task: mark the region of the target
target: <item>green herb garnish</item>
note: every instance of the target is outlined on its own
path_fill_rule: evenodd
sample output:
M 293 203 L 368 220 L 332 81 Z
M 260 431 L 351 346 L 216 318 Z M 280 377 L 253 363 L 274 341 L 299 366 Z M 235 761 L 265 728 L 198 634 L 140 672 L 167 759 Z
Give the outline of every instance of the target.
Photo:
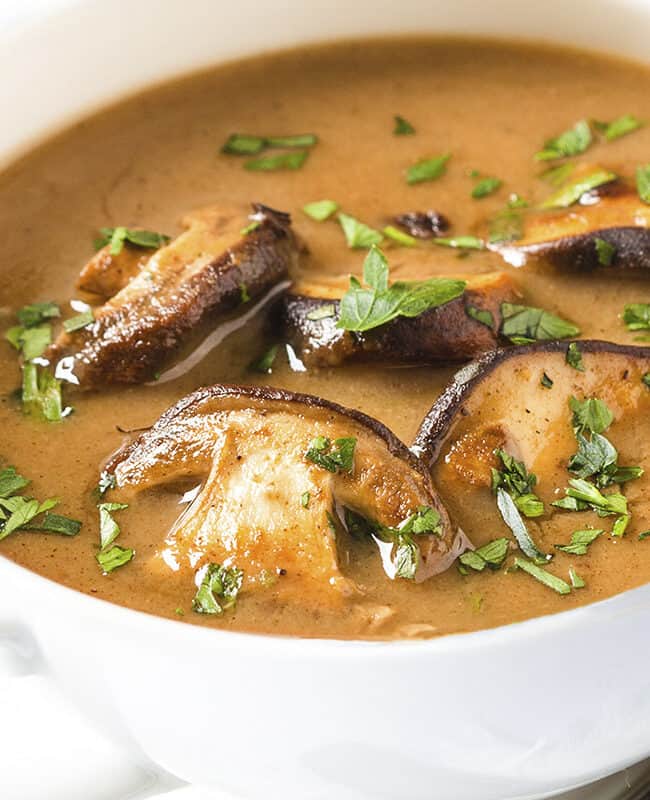
M 485 244 L 482 239 L 474 236 L 464 235 L 465 236 L 447 237 L 437 237 L 433 239 L 433 243 L 437 245 L 458 249 L 473 250 L 481 250 L 485 249 Z
M 374 245 L 378 245 L 382 242 L 383 238 L 381 233 L 356 219 L 342 212 L 338 214 L 338 219 L 344 233 L 349 248 L 358 249 L 370 248 Z
M 364 262 L 363 269 L 363 277 L 366 287 L 362 286 L 356 278 L 350 277 L 350 287 L 340 302 L 340 316 L 336 327 L 354 331 L 366 331 L 387 323 L 398 317 L 416 317 L 430 309 L 444 304 L 460 296 L 464 291 L 466 282 L 442 278 L 415 282 L 396 282 L 389 285 L 389 271 L 387 259 L 377 247 L 373 246 Z
M 309 460 L 331 473 L 344 472 L 352 472 L 353 467 L 354 453 L 357 441 L 355 437 L 347 437 L 337 438 L 332 442 L 329 438 L 322 436 L 317 436 L 311 442 L 304 456 Z
M 589 124 L 586 120 L 580 120 L 570 129 L 557 136 L 546 141 L 543 150 L 535 154 L 535 160 L 542 161 L 560 159 L 574 156 L 584 152 L 588 148 L 592 141 L 592 136 Z
M 146 249 L 157 249 L 167 244 L 170 240 L 169 236 L 159 233 L 147 230 L 135 229 L 120 226 L 115 228 L 109 227 L 101 228 L 100 231 L 101 236 L 95 242 L 97 249 L 109 245 L 109 251 L 111 255 L 118 255 L 122 252 L 125 242 Z
M 297 150 L 297 151 L 262 157 L 249 160 L 244 163 L 244 169 L 251 171 L 266 171 L 289 170 L 296 170 L 302 167 L 309 154 L 308 150 Z
M 40 368 L 34 363 L 28 362 L 23 365 L 23 377 L 21 395 L 23 413 L 50 422 L 60 422 L 65 415 L 62 404 L 61 382 L 55 378 L 47 368 Z
M 546 372 L 544 372 L 540 381 L 541 385 L 545 388 L 550 389 L 553 387 L 554 383 L 552 379 L 548 375 Z
M 584 580 L 577 574 L 572 566 L 569 570 L 569 574 L 572 588 L 575 589 L 584 588 L 586 584 Z
M 309 491 L 304 491 L 301 495 L 300 501 L 303 508 L 308 508 L 309 506 L 310 499 L 311 495 Z
M 112 513 L 128 508 L 128 504 L 118 503 L 103 503 L 98 506 L 100 526 L 100 546 L 101 550 L 106 550 L 115 540 L 120 532 L 120 528 L 116 521 L 112 518 Z
M 400 230 L 394 226 L 390 225 L 385 227 L 382 231 L 383 235 L 403 246 L 410 247 L 416 246 L 418 242 L 416 238 Z
M 550 340 L 566 338 L 578 335 L 581 331 L 575 325 L 542 309 L 503 302 L 501 306 L 502 324 L 501 333 L 515 344 L 523 344 L 541 340 Z
M 94 312 L 90 309 L 64 321 L 63 324 L 64 329 L 67 333 L 71 333 L 89 326 L 94 322 Z
M 471 193 L 471 197 L 475 199 L 480 199 L 488 196 L 494 193 L 502 186 L 502 182 L 500 179 L 493 177 L 487 177 L 480 180 L 474 187 Z
M 394 125 L 393 134 L 397 136 L 412 135 L 416 133 L 416 131 L 412 124 L 402 117 L 398 115 L 394 115 Z
M 596 237 L 594 241 L 597 255 L 598 263 L 603 266 L 610 266 L 616 253 L 616 248 L 606 240 Z
M 243 236 L 247 236 L 254 231 L 260 227 L 261 222 L 257 220 L 254 220 L 240 230 L 240 234 Z
M 537 475 L 529 473 L 524 463 L 517 460 L 502 449 L 497 448 L 494 453 L 502 462 L 502 470 L 491 468 L 491 481 L 492 489 L 495 493 L 500 489 L 504 489 L 514 501 L 519 511 L 527 517 L 538 517 L 544 513 L 544 504 L 533 491 L 537 481 Z
M 265 374 L 270 374 L 280 346 L 276 344 L 270 348 L 259 358 L 252 362 L 249 366 L 249 370 Z
M 489 229 L 489 240 L 491 244 L 495 244 L 507 242 L 516 241 L 523 237 L 524 221 L 521 211 L 516 207 L 509 207 L 499 212 L 490 222 Z
M 633 304 L 628 304 L 624 307 L 623 320 L 627 327 L 631 331 L 650 330 L 650 303 L 637 303 Z
M 559 186 L 565 183 L 575 168 L 576 164 L 568 162 L 566 163 L 551 167 L 540 173 L 538 177 L 554 186 Z
M 422 160 L 411 166 L 407 171 L 407 183 L 411 185 L 427 181 L 432 181 L 441 177 L 446 172 L 446 165 L 450 157 L 449 153 L 429 159 Z
M 477 571 L 481 571 L 487 566 L 493 569 L 499 569 L 503 563 L 508 553 L 510 541 L 507 538 L 503 537 L 494 540 L 472 551 L 468 551 L 462 554 L 459 558 L 460 563 Z
M 52 330 L 49 320 L 60 316 L 60 308 L 52 302 L 46 302 L 27 305 L 18 311 L 16 315 L 20 324 L 10 328 L 5 332 L 5 337 L 13 347 L 20 351 L 25 361 L 29 361 L 42 355 L 52 340 Z
M 492 329 L 493 329 L 495 324 L 493 315 L 488 309 L 480 309 L 471 305 L 465 305 L 465 311 L 468 316 L 478 322 Z
M 564 595 L 570 593 L 571 589 L 570 585 L 560 578 L 535 564 L 519 557 L 515 557 L 514 562 L 514 568 L 523 570 L 541 583 L 557 592 L 559 594 Z
M 588 192 L 600 186 L 611 182 L 617 178 L 617 174 L 603 170 L 599 170 L 591 174 L 574 180 L 564 185 L 555 193 L 548 198 L 541 204 L 540 208 L 544 209 L 557 208 L 567 208 L 579 201 L 582 196 Z
M 631 514 L 627 513 L 620 516 L 616 519 L 613 525 L 611 533 L 613 537 L 622 537 L 625 533 L 629 523 L 631 519 Z
M 599 434 L 603 433 L 612 423 L 614 419 L 614 415 L 604 401 L 597 398 L 590 398 L 580 401 L 572 395 L 569 400 L 569 406 L 572 413 L 572 425 L 576 434 L 582 433 L 586 431 Z
M 571 342 L 567 349 L 565 360 L 567 364 L 578 371 L 583 372 L 585 371 L 582 354 L 577 343 L 575 342 Z
M 572 532 L 570 543 L 566 545 L 555 544 L 556 549 L 571 555 L 586 555 L 588 546 L 594 542 L 598 537 L 605 532 L 601 529 L 585 529 Z
M 338 210 L 339 206 L 335 201 L 329 200 L 323 200 L 319 201 L 314 201 L 303 206 L 303 212 L 313 220 L 321 222 L 326 220 L 329 218 Z
M 607 495 L 602 494 L 598 488 L 584 479 L 573 478 L 569 480 L 569 488 L 565 489 L 566 497 L 561 500 L 555 501 L 551 505 L 567 510 L 576 511 L 591 509 L 597 512 L 600 516 L 623 515 L 628 513 L 627 502 L 626 498 L 620 493 L 614 493 Z
M 497 488 L 496 492 L 497 496 L 497 506 L 505 523 L 515 537 L 520 548 L 526 556 L 535 560 L 544 562 L 549 560 L 553 557 L 544 553 L 540 550 L 534 542 L 528 531 L 515 502 L 507 491 L 502 488 Z
M 196 613 L 215 615 L 220 615 L 229 609 L 234 608 L 243 580 L 243 571 L 235 567 L 228 568 L 216 563 L 209 563 L 192 603 L 192 608 Z
M 636 172 L 636 181 L 638 193 L 641 200 L 646 204 L 650 204 L 650 163 L 642 166 L 638 166 Z
M 319 139 L 313 134 L 301 134 L 297 135 L 262 137 L 254 135 L 236 133 L 230 136 L 222 148 L 222 153 L 233 155 L 254 155 L 268 148 L 309 148 L 315 145 Z
M 18 530 L 29 531 L 40 531 L 70 536 L 76 535 L 82 527 L 80 522 L 58 514 L 49 513 L 60 501 L 56 498 L 50 498 L 42 502 L 30 497 L 18 494 L 31 482 L 17 472 L 15 467 L 11 466 L 0 470 L 0 541 Z
M 645 124 L 629 113 L 615 119 L 611 122 L 606 122 L 594 121 L 594 125 L 605 137 L 608 141 L 612 141 L 637 130 Z
M 135 555 L 135 551 L 131 548 L 124 548 L 118 545 L 114 545 L 107 550 L 96 553 L 96 559 L 104 574 L 108 574 L 131 561 Z

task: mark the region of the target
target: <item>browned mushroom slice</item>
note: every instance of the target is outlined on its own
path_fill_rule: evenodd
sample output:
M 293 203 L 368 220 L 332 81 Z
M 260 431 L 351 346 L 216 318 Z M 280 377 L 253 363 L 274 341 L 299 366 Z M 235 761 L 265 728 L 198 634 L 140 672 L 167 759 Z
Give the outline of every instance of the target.
M 129 283 L 131 279 L 139 273 L 152 255 L 152 251 L 125 242 L 119 253 L 112 255 L 109 244 L 101 248 L 82 269 L 77 282 L 77 287 L 82 290 L 98 296 L 105 300 L 115 295 Z
M 322 399 L 273 389 L 219 385 L 197 391 L 179 402 L 125 450 L 116 455 L 106 469 L 115 476 L 118 489 L 139 491 L 189 478 L 203 481 L 200 493 L 169 534 L 159 556 L 175 569 L 196 570 L 210 561 L 244 570 L 244 590 L 254 591 L 263 585 L 263 575 L 282 575 L 273 589 L 284 599 L 309 604 L 324 602 L 336 604 L 358 593 L 354 583 L 343 574 L 345 525 L 364 524 L 364 535 L 376 535 L 388 571 L 398 566 L 400 545 L 409 545 L 416 561 L 413 576 L 418 582 L 446 569 L 463 547 L 464 537 L 456 537 L 423 465 L 391 432 L 374 419 Z
M 288 339 L 302 360 L 310 366 L 335 366 L 347 361 L 379 361 L 402 364 L 453 362 L 468 360 L 497 347 L 501 322 L 501 303 L 520 301 L 521 296 L 514 282 L 506 273 L 498 272 L 466 277 L 468 287 L 462 296 L 413 318 L 402 317 L 365 333 L 350 332 L 337 327 L 339 300 L 348 284 L 322 285 L 303 283 L 294 284 L 284 300 L 283 318 Z
M 113 297 L 95 310 L 95 323 L 73 333 L 61 335 L 48 354 L 50 360 L 63 361 L 66 376 L 87 389 L 110 383 L 135 383 L 150 380 L 199 325 L 262 295 L 284 278 L 297 256 L 298 248 L 290 226 L 289 216 L 255 204 L 256 227 L 246 234 L 241 231 L 250 223 L 248 217 L 240 211 L 212 207 L 189 215 L 184 221 L 187 230 L 151 256 L 136 275 Z
M 515 266 L 522 266 L 529 261 L 544 263 L 563 270 L 580 271 L 608 268 L 627 272 L 650 271 L 650 206 L 643 203 L 633 188 L 616 181 L 582 195 L 581 201 L 566 208 L 511 212 L 518 215 L 522 224 L 521 239 L 491 243 L 489 247 L 501 254 L 505 261 Z
M 614 515 L 605 523 L 591 507 L 577 515 L 550 505 L 564 497 L 570 481 L 587 478 L 603 492 L 624 491 L 632 518 L 628 533 L 650 528 L 650 449 L 648 445 L 648 421 L 650 417 L 650 348 L 619 345 L 595 341 L 578 342 L 584 372 L 567 363 L 568 343 L 546 342 L 496 351 L 463 368 L 429 412 L 422 425 L 413 448 L 430 465 L 432 477 L 453 520 L 461 526 L 475 544 L 509 533 L 498 510 L 493 490 L 493 470 L 505 470 L 499 450 L 521 462 L 537 479 L 528 487 L 544 504 L 544 510 L 538 507 L 525 522 L 535 542 L 544 553 L 554 552 L 554 544 L 570 541 L 572 530 L 611 527 Z M 572 396 L 581 404 L 587 399 L 603 401 L 613 416 L 599 429 L 617 450 L 616 468 L 611 465 L 611 451 L 605 445 L 602 472 L 589 472 L 598 467 L 598 460 L 585 443 L 590 466 L 571 459 L 580 450 L 569 400 Z M 632 465 L 646 469 L 640 479 L 634 469 L 627 477 L 617 468 Z M 526 516 L 526 502 L 513 495 Z M 591 432 L 584 432 L 584 442 L 591 441 Z

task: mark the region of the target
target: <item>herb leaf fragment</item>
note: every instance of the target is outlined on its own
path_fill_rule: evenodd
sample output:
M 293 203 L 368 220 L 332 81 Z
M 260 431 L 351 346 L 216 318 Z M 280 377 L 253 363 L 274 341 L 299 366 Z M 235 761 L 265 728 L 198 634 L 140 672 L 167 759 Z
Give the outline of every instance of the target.
M 577 326 L 543 309 L 504 302 L 501 304 L 502 324 L 501 333 L 515 344 L 523 344 L 541 340 L 550 340 L 568 338 L 578 335 L 580 331 Z
M 317 436 L 311 442 L 304 456 L 310 461 L 320 467 L 332 473 L 345 472 L 352 472 L 354 460 L 354 453 L 357 441 L 355 437 L 345 437 L 337 438 L 332 442 L 329 438 L 322 436 Z
M 540 161 L 553 160 L 571 157 L 582 153 L 587 150 L 592 141 L 592 135 L 589 123 L 585 120 L 580 120 L 572 128 L 545 142 L 542 150 L 535 154 L 535 160 Z
M 416 317 L 428 310 L 447 303 L 463 294 L 467 282 L 443 278 L 412 282 L 399 281 L 389 285 L 389 271 L 386 256 L 374 245 L 365 260 L 363 270 L 363 276 L 366 288 L 355 278 L 351 276 L 349 289 L 340 301 L 340 316 L 336 326 L 346 330 L 362 332 L 375 328 L 401 316 L 408 317 Z
M 416 133 L 414 126 L 410 122 L 400 115 L 394 115 L 394 125 L 393 134 L 397 136 L 412 135 Z
M 226 567 L 216 563 L 209 563 L 194 598 L 192 602 L 192 609 L 198 613 L 212 615 L 220 615 L 229 609 L 234 608 L 243 580 L 244 572 L 236 567 Z
M 431 158 L 418 161 L 407 170 L 406 179 L 408 184 L 411 185 L 438 179 L 446 172 L 446 165 L 452 154 L 447 153 L 442 155 Z
M 100 228 L 101 237 L 96 240 L 95 245 L 97 249 L 109 245 L 109 253 L 114 256 L 118 255 L 122 252 L 125 243 L 146 249 L 157 249 L 167 244 L 170 240 L 169 236 L 157 232 L 141 229 L 131 229 L 123 226 L 119 226 L 114 228 L 110 227 Z

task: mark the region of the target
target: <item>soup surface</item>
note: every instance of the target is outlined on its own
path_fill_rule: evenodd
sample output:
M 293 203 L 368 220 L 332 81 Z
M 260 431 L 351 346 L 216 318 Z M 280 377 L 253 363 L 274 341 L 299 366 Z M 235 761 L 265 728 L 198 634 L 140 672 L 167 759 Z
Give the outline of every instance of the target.
M 93 254 L 93 239 L 101 227 L 126 226 L 177 235 L 186 212 L 209 205 L 246 208 L 254 201 L 291 213 L 295 231 L 308 247 L 293 278 L 315 282 L 361 274 L 365 250 L 350 248 L 335 217 L 319 223 L 301 211 L 307 203 L 331 197 L 348 214 L 379 231 L 401 212 L 436 209 L 451 221 L 451 235 L 486 236 L 485 221 L 501 212 L 515 193 L 534 208 L 556 190 L 539 172 L 567 160 L 535 161 L 533 156 L 548 140 L 582 120 L 613 120 L 627 114 L 650 121 L 650 71 L 640 66 L 580 52 L 500 43 L 408 39 L 349 43 L 271 55 L 224 66 L 141 94 L 79 123 L 6 170 L 0 177 L 0 272 L 0 322 L 5 330 L 16 324 L 16 311 L 30 303 L 55 301 L 69 318 L 79 270 Z M 238 630 L 343 638 L 431 636 L 496 626 L 597 601 L 650 580 L 650 543 L 637 538 L 650 527 L 641 499 L 650 490 L 645 474 L 626 487 L 632 513 L 624 536 L 612 536 L 614 517 L 550 512 L 570 476 L 557 462 L 544 473 L 544 459 L 526 467 L 540 474 L 539 489 L 551 525 L 525 520 L 540 549 L 549 553 L 578 529 L 602 528 L 605 532 L 581 555 L 558 551 L 544 568 L 568 582 L 572 568 L 586 584 L 562 595 L 524 570 L 451 568 L 420 583 L 387 577 L 374 541 L 340 537 L 344 572 L 359 588 L 361 598 L 333 607 L 283 599 L 272 580 L 265 592 L 241 592 L 235 607 L 220 615 L 198 614 L 191 607 L 196 588 L 194 572 L 169 568 L 158 556 L 181 510 L 181 489 L 158 487 L 125 499 L 118 488 L 102 499 L 130 504 L 113 515 L 121 529 L 118 544 L 136 550 L 133 560 L 105 575 L 96 560 L 99 535 L 96 484 L 107 458 L 180 398 L 199 387 L 220 383 L 271 385 L 323 397 L 378 418 L 407 444 L 459 365 L 397 365 L 382 361 L 296 369 L 280 349 L 269 375 L 250 370 L 250 364 L 281 338 L 265 307 L 192 362 L 177 358 L 180 367 L 147 384 L 63 392 L 74 412 L 58 424 L 24 416 L 15 391 L 22 381 L 17 353 L 7 342 L 0 343 L 0 467 L 11 465 L 32 482 L 26 491 L 39 499 L 59 497 L 61 513 L 83 522 L 74 538 L 20 529 L 0 541 L 0 554 L 50 578 L 100 598 L 181 621 Z M 498 252 L 434 246 L 429 240 L 409 248 L 388 237 L 382 245 L 393 280 L 508 272 L 528 306 L 543 308 L 579 327 L 581 337 L 634 345 L 636 335 L 620 319 L 625 305 L 649 302 L 647 279 L 610 274 L 505 264 Z M 433 470 L 434 483 L 452 517 L 476 546 L 513 535 L 498 513 L 490 485 L 465 491 L 440 465 Z M 237 131 L 260 135 L 317 134 L 318 141 L 299 170 L 244 170 L 242 158 L 219 151 L 230 135 Z M 570 161 L 609 169 L 633 179 L 635 168 L 650 159 L 650 125 L 609 141 L 592 126 L 592 145 Z M 634 401 L 634 425 L 625 426 L 611 392 L 606 400 L 617 418 L 610 435 L 624 465 L 650 461 L 647 400 Z M 443 176 L 409 184 L 405 173 L 414 162 L 450 153 Z M 567 404 L 567 438 L 561 439 L 556 461 L 564 465 L 575 449 Z M 498 177 L 503 183 L 482 198 L 471 192 L 484 177 Z M 394 135 L 395 114 L 411 123 L 416 133 Z

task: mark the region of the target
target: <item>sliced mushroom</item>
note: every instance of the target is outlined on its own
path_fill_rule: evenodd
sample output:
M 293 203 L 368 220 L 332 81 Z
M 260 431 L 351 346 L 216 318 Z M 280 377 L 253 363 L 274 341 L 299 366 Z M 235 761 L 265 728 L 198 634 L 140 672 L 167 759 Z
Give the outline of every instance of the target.
M 566 363 L 568 344 L 555 341 L 498 350 L 463 368 L 430 410 L 417 435 L 413 449 L 430 466 L 432 477 L 455 523 L 461 525 L 475 545 L 508 532 L 498 512 L 492 488 L 492 469 L 504 468 L 494 451 L 499 448 L 523 463 L 538 478 L 534 490 L 546 504 L 543 518 L 525 521 L 543 551 L 553 553 L 553 544 L 568 540 L 571 530 L 588 527 L 606 527 L 592 510 L 579 517 L 553 507 L 549 504 L 564 497 L 564 490 L 575 475 L 568 471 L 569 459 L 578 451 L 568 399 L 598 398 L 606 403 L 615 418 L 606 434 L 619 452 L 619 464 L 646 467 L 643 478 L 624 484 L 639 530 L 647 529 L 650 515 L 647 499 L 650 476 L 650 454 L 648 421 L 650 417 L 650 388 L 643 380 L 650 372 L 650 348 L 618 345 L 600 341 L 579 341 L 583 372 Z
M 262 295 L 284 278 L 297 257 L 298 246 L 291 230 L 289 216 L 256 204 L 254 218 L 259 224 L 247 234 L 242 232 L 249 224 L 249 219 L 239 211 L 211 207 L 190 215 L 183 221 L 188 230 L 149 257 L 138 273 L 106 303 L 96 308 L 94 324 L 69 334 L 62 334 L 47 354 L 51 360 L 61 361 L 67 378 L 88 389 L 109 383 L 136 383 L 152 379 L 199 325 Z M 108 271 L 102 284 L 108 286 Z M 139 265 L 129 262 L 129 270 Z M 116 269 L 122 262 L 114 261 Z M 116 277 L 114 286 L 122 281 Z
M 122 248 L 118 254 L 111 254 L 110 244 L 102 247 L 83 268 L 77 281 L 77 288 L 106 300 L 119 292 L 140 272 L 152 255 L 152 251 L 125 242 Z
M 521 238 L 515 241 L 493 243 L 488 246 L 499 253 L 509 264 L 519 267 L 530 261 L 539 262 L 567 271 L 587 271 L 604 268 L 633 273 L 650 269 L 650 207 L 641 201 L 635 189 L 617 181 L 583 194 L 580 202 L 567 208 L 519 212 L 523 228 Z
M 419 563 L 415 577 L 418 582 L 446 569 L 464 547 L 463 536 L 456 536 L 423 465 L 391 432 L 374 419 L 319 398 L 274 389 L 219 385 L 194 392 L 165 413 L 153 427 L 113 458 L 106 470 L 114 475 L 118 489 L 138 491 L 191 478 L 203 482 L 199 495 L 167 536 L 159 557 L 175 569 L 197 569 L 210 561 L 240 568 L 245 572 L 244 590 L 262 590 L 264 575 L 280 576 L 274 588 L 283 599 L 309 604 L 322 602 L 337 604 L 360 591 L 343 573 L 346 509 L 374 523 L 394 528 L 425 507 L 433 510 L 440 520 L 435 532 L 414 536 L 419 549 Z M 336 440 L 354 438 L 353 461 L 332 471 L 322 465 L 312 450 L 328 455 L 342 444 Z
M 346 331 L 337 327 L 339 300 L 348 284 L 322 285 L 302 282 L 294 285 L 284 299 L 283 318 L 287 338 L 303 361 L 310 366 L 335 366 L 347 361 L 381 361 L 401 364 L 454 362 L 468 360 L 497 347 L 502 320 L 501 302 L 517 302 L 521 297 L 515 283 L 506 273 L 498 272 L 467 277 L 467 288 L 462 296 L 413 318 L 401 317 L 376 329 L 361 333 Z

